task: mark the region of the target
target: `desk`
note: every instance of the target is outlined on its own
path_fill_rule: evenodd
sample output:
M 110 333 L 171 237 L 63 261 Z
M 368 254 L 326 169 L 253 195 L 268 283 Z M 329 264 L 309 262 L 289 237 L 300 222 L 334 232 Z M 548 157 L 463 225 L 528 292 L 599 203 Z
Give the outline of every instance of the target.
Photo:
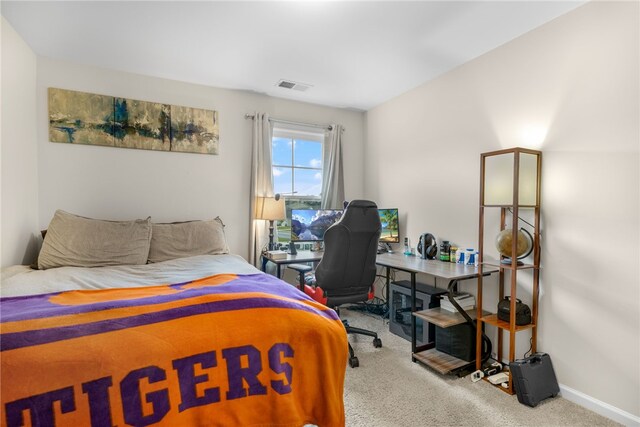
M 310 251 L 298 250 L 296 255 L 287 254 L 286 258 L 276 259 L 271 258 L 268 253 L 262 254 L 262 271 L 265 272 L 266 270 L 266 263 L 269 262 L 276 264 L 277 273 L 276 276 L 281 279 L 281 266 L 288 264 L 312 262 L 318 262 L 322 259 L 323 251 Z
M 416 256 L 408 256 L 398 253 L 385 253 L 377 255 L 376 264 L 386 268 L 386 281 L 387 285 L 386 298 L 388 302 L 389 297 L 390 269 L 403 271 L 409 273 L 411 277 L 411 310 L 413 314 L 411 318 L 412 354 L 412 362 L 420 361 L 444 374 L 472 363 L 461 360 L 437 351 L 433 342 L 420 346 L 416 345 L 416 316 L 442 327 L 446 327 L 470 321 L 477 315 L 476 310 L 464 311 L 459 308 L 459 313 L 447 313 L 439 308 L 423 311 L 416 313 L 416 273 L 421 273 L 448 280 L 449 299 L 455 307 L 457 305 L 452 295 L 459 281 L 479 278 L 479 273 L 477 267 L 421 258 Z M 499 270 L 484 265 L 483 275 L 489 275 Z

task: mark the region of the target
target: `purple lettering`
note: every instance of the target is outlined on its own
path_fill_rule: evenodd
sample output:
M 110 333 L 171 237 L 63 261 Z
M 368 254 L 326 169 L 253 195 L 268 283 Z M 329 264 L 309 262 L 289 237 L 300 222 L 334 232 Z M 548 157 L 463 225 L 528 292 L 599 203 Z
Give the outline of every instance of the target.
M 177 371 L 179 382 L 181 398 L 181 402 L 178 407 L 180 412 L 190 408 L 204 405 L 220 401 L 220 392 L 219 387 L 208 388 L 204 390 L 203 396 L 197 396 L 196 384 L 205 382 L 209 380 L 209 376 L 206 374 L 195 376 L 194 367 L 197 363 L 203 368 L 217 367 L 216 352 L 212 351 L 175 360 L 172 362 L 173 368 Z
M 290 345 L 286 343 L 276 343 L 269 349 L 269 365 L 272 371 L 279 374 L 284 373 L 286 380 L 286 385 L 284 380 L 271 380 L 271 388 L 280 394 L 286 394 L 291 392 L 292 374 L 293 369 L 291 364 L 282 361 L 282 357 L 289 358 L 293 358 L 294 352 Z
M 104 377 L 99 379 L 93 380 L 82 384 L 82 390 L 87 396 L 90 411 L 91 427 L 113 427 L 110 406 L 110 402 L 109 389 L 112 385 L 112 377 Z
M 164 370 L 156 366 L 149 366 L 129 372 L 120 383 L 120 389 L 124 415 L 126 423 L 135 426 L 145 426 L 159 422 L 170 410 L 169 394 L 166 388 L 145 394 L 145 399 L 147 403 L 151 403 L 153 410 L 152 414 L 145 416 L 143 412 L 141 397 L 140 382 L 141 378 L 148 378 L 148 383 L 154 383 L 166 380 L 166 374 Z
M 154 391 L 142 392 L 149 389 L 145 385 L 168 381 L 165 369 L 152 365 L 130 371 L 119 383 L 124 422 L 128 425 L 139 427 L 159 423 L 171 410 L 170 393 L 167 385 L 158 385 Z M 5 419 L 7 427 L 23 427 L 29 417 L 33 427 L 54 427 L 64 422 L 65 417 L 59 415 L 76 411 L 74 387 L 70 386 L 16 400 L 5 404 Z M 218 367 L 217 352 L 213 350 L 173 360 L 172 367 L 176 371 L 181 400 L 178 406 L 179 413 L 191 408 L 221 402 L 221 385 L 213 386 L 209 380 L 213 371 L 204 371 Z M 261 351 L 253 345 L 244 345 L 220 350 L 225 361 L 228 386 L 225 399 L 232 400 L 257 395 L 267 395 L 267 388 L 259 379 L 263 366 Z M 82 422 L 93 427 L 114 427 L 111 400 L 113 376 L 106 376 L 81 383 L 81 389 L 87 400 L 89 411 L 89 419 Z M 284 395 L 292 392 L 294 350 L 288 343 L 274 343 L 268 351 L 268 363 L 271 377 L 270 386 L 277 394 Z M 201 386 L 197 386 L 204 383 L 209 387 Z
M 73 387 L 66 387 L 60 389 L 36 395 L 10 402 L 5 405 L 7 425 L 9 427 L 18 427 L 24 425 L 24 420 L 23 411 L 29 410 L 33 427 L 54 427 L 56 424 L 54 410 L 54 402 L 60 401 L 61 411 L 63 414 L 76 410 Z
M 244 388 L 243 379 L 249 386 L 248 391 L 248 395 L 263 395 L 267 393 L 266 387 L 258 380 L 257 376 L 262 370 L 261 355 L 258 349 L 251 345 L 225 349 L 222 350 L 223 359 L 226 359 L 229 389 L 225 396 L 229 400 L 245 397 L 247 396 L 247 389 Z M 247 367 L 242 368 L 242 357 L 246 355 L 248 362 Z

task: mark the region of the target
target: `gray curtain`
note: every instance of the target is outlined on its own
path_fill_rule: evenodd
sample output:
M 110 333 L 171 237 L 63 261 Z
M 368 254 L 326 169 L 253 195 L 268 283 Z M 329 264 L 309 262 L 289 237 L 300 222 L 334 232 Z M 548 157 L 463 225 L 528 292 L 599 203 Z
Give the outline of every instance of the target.
M 331 131 L 326 133 L 324 147 L 324 156 L 323 175 L 321 205 L 322 209 L 342 209 L 345 198 L 344 189 L 344 183 L 342 159 L 342 137 L 343 129 L 342 125 L 333 124 Z
M 273 196 L 272 153 L 271 149 L 272 129 L 268 114 L 264 113 L 255 113 L 253 121 L 252 146 L 252 158 L 250 202 L 250 235 L 249 262 L 254 265 L 259 266 L 260 260 L 260 255 L 263 248 L 268 242 L 268 221 L 255 220 L 255 213 L 256 197 L 264 196 Z

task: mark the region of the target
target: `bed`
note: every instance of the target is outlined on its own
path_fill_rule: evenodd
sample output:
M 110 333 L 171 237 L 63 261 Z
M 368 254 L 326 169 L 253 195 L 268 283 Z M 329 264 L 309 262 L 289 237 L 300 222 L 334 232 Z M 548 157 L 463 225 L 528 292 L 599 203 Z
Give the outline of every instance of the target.
M 116 425 L 223 426 L 300 426 L 308 423 L 323 426 L 344 426 L 343 386 L 347 355 L 347 340 L 344 328 L 336 313 L 303 294 L 293 286 L 261 272 L 236 255 L 225 253 L 181 257 L 147 264 L 98 266 L 65 266 L 36 270 L 21 265 L 2 269 L 0 320 L 2 426 L 112 426 Z

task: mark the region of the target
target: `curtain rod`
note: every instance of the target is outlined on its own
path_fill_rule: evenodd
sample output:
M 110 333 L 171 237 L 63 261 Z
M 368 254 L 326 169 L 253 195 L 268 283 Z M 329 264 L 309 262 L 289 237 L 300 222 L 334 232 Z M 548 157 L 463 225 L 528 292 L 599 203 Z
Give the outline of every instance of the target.
M 274 122 L 285 124 L 312 127 L 325 129 L 330 131 L 333 129 L 332 125 L 318 124 L 299 122 L 287 120 L 272 118 L 270 116 L 269 121 Z M 245 114 L 245 119 L 254 119 L 254 114 Z

